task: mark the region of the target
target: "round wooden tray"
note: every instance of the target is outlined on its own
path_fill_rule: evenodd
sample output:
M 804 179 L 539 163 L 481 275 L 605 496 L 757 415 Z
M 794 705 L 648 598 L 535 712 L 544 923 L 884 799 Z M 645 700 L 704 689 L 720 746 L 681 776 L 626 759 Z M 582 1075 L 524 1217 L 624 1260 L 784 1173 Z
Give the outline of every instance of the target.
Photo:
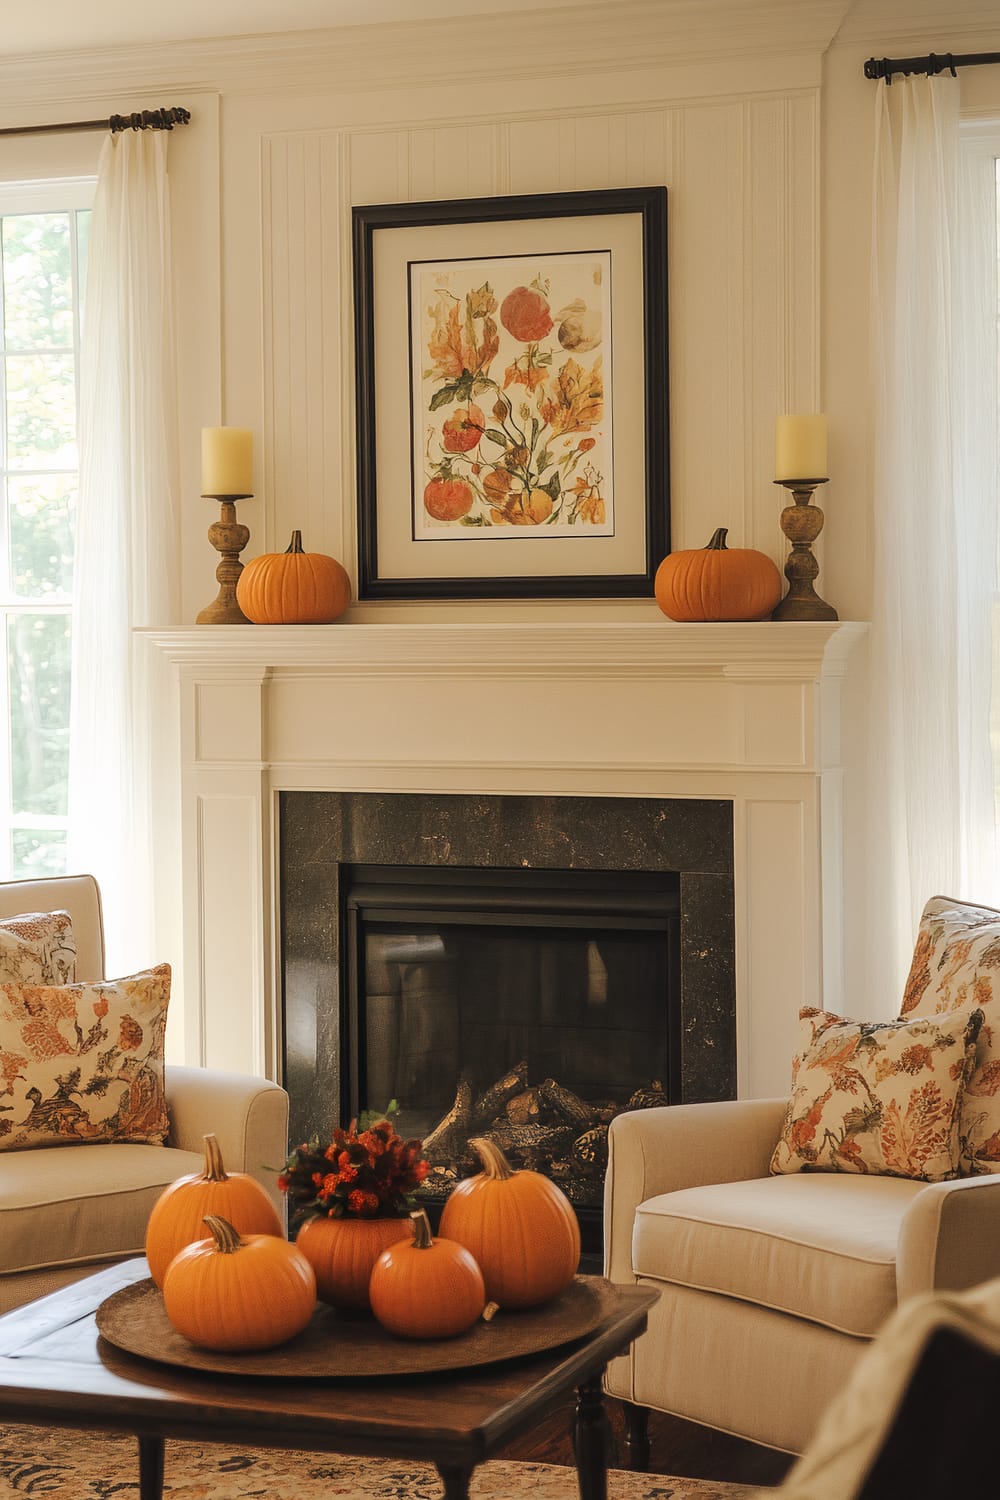
M 462 1336 L 439 1340 L 406 1340 L 393 1337 L 372 1318 L 348 1317 L 323 1304 L 318 1304 L 309 1324 L 295 1338 L 277 1348 L 260 1352 L 212 1352 L 198 1348 L 176 1331 L 166 1316 L 162 1294 L 151 1279 L 144 1279 L 111 1295 L 96 1310 L 97 1327 L 106 1340 L 128 1353 L 193 1370 L 266 1377 L 381 1377 L 454 1370 L 507 1360 L 548 1350 L 591 1333 L 617 1305 L 617 1290 L 603 1278 L 578 1276 L 558 1298 L 540 1308 L 516 1312 L 499 1312 L 490 1323 L 480 1322 Z

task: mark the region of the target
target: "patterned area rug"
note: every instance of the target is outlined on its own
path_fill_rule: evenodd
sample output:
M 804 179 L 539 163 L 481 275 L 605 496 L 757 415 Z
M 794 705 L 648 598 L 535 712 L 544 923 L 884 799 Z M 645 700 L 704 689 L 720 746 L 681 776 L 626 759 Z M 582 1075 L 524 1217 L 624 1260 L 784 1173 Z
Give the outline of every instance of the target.
M 167 1442 L 164 1493 L 171 1500 L 441 1500 L 442 1488 L 435 1470 L 427 1465 L 259 1449 L 242 1450 Z M 58 1500 L 133 1500 L 139 1493 L 135 1439 L 31 1427 L 0 1427 L 0 1496 L 3 1500 L 54 1497 Z M 475 1500 L 579 1500 L 574 1469 L 544 1464 L 492 1461 L 478 1468 L 470 1491 Z M 608 1478 L 608 1500 L 751 1500 L 757 1492 L 751 1487 L 612 1470 Z

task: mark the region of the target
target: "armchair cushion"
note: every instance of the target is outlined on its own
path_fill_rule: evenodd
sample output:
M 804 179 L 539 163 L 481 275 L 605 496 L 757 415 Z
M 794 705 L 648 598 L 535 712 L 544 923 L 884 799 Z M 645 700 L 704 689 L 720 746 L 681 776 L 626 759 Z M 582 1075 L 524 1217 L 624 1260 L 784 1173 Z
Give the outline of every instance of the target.
M 786 1173 L 813 1170 L 884 1174 L 938 1182 L 958 1175 L 961 1093 L 973 1062 L 975 1042 L 983 1022 L 983 1011 L 967 1008 L 950 1016 L 867 1023 L 808 1008 L 801 1010 L 802 1048 L 792 1065 L 792 1091 L 783 1129 L 771 1161 L 771 1172 Z
M 896 1268 L 897 1244 L 905 1214 L 924 1184 L 902 1178 L 817 1173 L 765 1178 L 685 1189 L 649 1199 L 637 1208 L 633 1245 L 633 1262 L 636 1275 L 736 1298 L 862 1338 L 871 1337 L 897 1304 Z
M 902 1016 L 940 1016 L 973 1004 L 982 1007 L 985 1018 L 977 1040 L 974 1066 L 965 1088 L 960 1129 L 960 1169 L 966 1173 L 1000 1172 L 1000 911 L 936 895 L 924 906 L 901 1010 Z
M 75 978 L 76 950 L 70 914 L 65 911 L 27 913 L 0 919 L 0 983 L 35 985 L 59 985 L 72 982 Z
M 0 1055 L 6 1087 L 0 1114 L 0 1153 L 24 1148 L 118 1141 L 163 1145 L 169 1126 L 165 1097 L 163 1044 L 171 973 L 169 964 L 124 979 L 59 986 L 0 985 Z
M 143 1253 L 146 1226 L 150 1211 L 165 1186 L 179 1176 L 199 1170 L 203 1162 L 199 1154 L 155 1146 L 103 1144 L 62 1147 L 38 1151 L 14 1151 L 0 1154 L 0 1239 L 3 1275 L 50 1267 L 87 1264 Z

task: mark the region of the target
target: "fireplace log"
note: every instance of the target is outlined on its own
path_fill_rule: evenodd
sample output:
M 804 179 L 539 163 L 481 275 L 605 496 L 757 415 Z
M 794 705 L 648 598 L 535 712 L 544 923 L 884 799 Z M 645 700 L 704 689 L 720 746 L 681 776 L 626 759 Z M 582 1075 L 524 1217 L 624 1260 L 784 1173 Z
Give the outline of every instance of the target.
M 486 1089 L 475 1103 L 474 1110 L 476 1120 L 481 1123 L 491 1121 L 497 1116 L 501 1115 L 508 1101 L 528 1088 L 528 1065 L 526 1060 L 521 1060 L 510 1070 Z
M 595 1116 L 593 1109 L 572 1091 L 559 1084 L 553 1078 L 547 1078 L 538 1088 L 538 1094 L 544 1105 L 566 1123 L 573 1126 L 580 1132 L 587 1130 L 594 1124 Z
M 592 1205 L 594 1200 L 595 1180 L 593 1174 L 581 1175 L 579 1167 L 575 1163 L 562 1159 L 551 1164 L 550 1173 L 560 1188 L 574 1205 Z
M 660 1079 L 654 1079 L 649 1085 L 641 1087 L 634 1091 L 625 1108 L 629 1110 L 634 1110 L 666 1106 L 669 1102 Z
M 422 1191 L 433 1192 L 448 1191 L 455 1186 L 459 1179 L 459 1172 L 454 1164 L 432 1166 L 424 1182 Z
M 423 1154 L 429 1162 L 447 1164 L 460 1157 L 466 1145 L 473 1122 L 473 1093 L 471 1083 L 464 1075 L 459 1080 L 455 1100 L 452 1107 L 423 1142 Z
M 562 1154 L 572 1148 L 574 1133 L 571 1127 L 564 1125 L 547 1125 L 537 1124 L 515 1125 L 509 1124 L 487 1133 L 487 1138 L 492 1139 L 506 1154 L 523 1158 L 527 1156 L 549 1159 Z
M 600 1174 L 606 1169 L 608 1160 L 608 1126 L 600 1125 L 586 1132 L 574 1141 L 572 1155 L 577 1167 L 585 1173 Z
M 544 1106 L 540 1088 L 534 1087 L 516 1095 L 506 1103 L 506 1116 L 512 1125 L 525 1125 L 542 1121 Z

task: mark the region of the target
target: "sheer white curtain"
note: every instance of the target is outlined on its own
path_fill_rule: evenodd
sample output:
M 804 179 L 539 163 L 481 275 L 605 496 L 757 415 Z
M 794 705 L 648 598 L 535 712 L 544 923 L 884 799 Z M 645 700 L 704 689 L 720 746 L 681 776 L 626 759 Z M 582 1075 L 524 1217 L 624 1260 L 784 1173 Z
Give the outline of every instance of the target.
M 176 419 L 166 134 L 152 130 L 109 135 L 101 154 L 93 214 L 84 310 L 80 420 L 81 460 L 77 534 L 71 725 L 68 868 L 94 872 L 103 891 L 110 973 L 126 973 L 157 960 L 151 949 L 152 888 L 150 757 L 153 665 L 131 632 L 135 627 L 172 625 L 178 622 L 179 552 L 175 478 Z
M 916 77 L 877 86 L 872 309 L 875 342 L 874 465 L 874 565 L 871 646 L 871 895 L 869 965 L 872 1004 L 892 1014 L 900 997 L 920 909 L 929 896 L 940 893 L 991 902 L 997 894 L 995 822 L 989 727 L 991 684 L 991 621 L 997 550 L 996 197 L 993 162 L 962 147 L 958 79 Z

